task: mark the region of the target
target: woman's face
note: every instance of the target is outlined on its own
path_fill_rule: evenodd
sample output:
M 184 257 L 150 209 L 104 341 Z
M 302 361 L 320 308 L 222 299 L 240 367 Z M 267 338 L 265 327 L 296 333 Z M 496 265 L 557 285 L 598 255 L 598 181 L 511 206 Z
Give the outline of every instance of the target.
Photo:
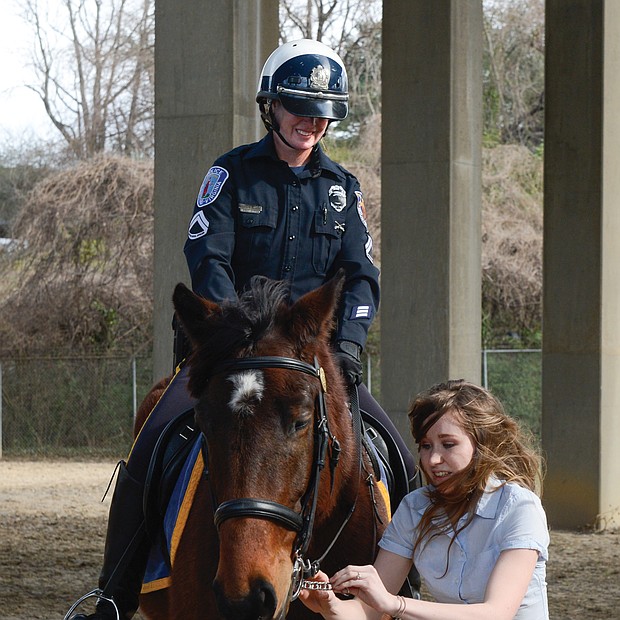
M 279 126 L 279 131 L 291 147 L 298 151 L 310 153 L 312 149 L 316 144 L 321 139 L 327 128 L 328 123 L 327 119 L 296 116 L 286 111 L 282 105 L 278 102 L 273 102 L 274 113 Z M 275 134 L 276 144 L 282 148 L 286 147 Z
M 426 475 L 428 482 L 438 487 L 445 484 L 456 474 L 464 470 L 471 463 L 475 450 L 474 442 L 470 435 L 466 433 L 451 411 L 447 411 L 429 430 L 426 435 L 420 442 L 419 447 L 421 467 Z

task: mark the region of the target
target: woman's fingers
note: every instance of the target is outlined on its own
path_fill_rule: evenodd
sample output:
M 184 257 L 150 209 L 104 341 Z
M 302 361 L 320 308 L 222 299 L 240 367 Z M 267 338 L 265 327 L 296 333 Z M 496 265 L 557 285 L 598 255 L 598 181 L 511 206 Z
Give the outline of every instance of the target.
M 335 589 L 341 589 L 345 587 L 354 588 L 362 586 L 363 582 L 367 582 L 369 577 L 373 576 L 376 572 L 373 566 L 358 566 L 350 565 L 334 574 L 330 581 Z
M 309 587 L 301 589 L 299 596 L 300 601 L 312 611 L 316 613 L 320 613 L 324 609 L 324 605 L 328 605 L 330 597 L 333 596 L 330 583 L 327 575 L 320 570 L 312 580 L 307 580 Z M 309 584 L 314 583 L 321 586 L 329 586 L 329 589 L 317 589 Z

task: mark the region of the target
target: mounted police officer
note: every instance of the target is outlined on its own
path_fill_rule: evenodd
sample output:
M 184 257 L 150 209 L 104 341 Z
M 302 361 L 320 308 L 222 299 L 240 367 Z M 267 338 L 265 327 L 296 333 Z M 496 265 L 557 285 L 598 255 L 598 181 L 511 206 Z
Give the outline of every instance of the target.
M 256 99 L 268 134 L 259 142 L 239 147 L 220 157 L 208 171 L 198 194 L 184 249 L 195 292 L 217 303 L 235 298 L 255 274 L 289 283 L 291 302 L 323 284 L 341 268 L 347 273 L 334 336 L 334 350 L 346 381 L 351 385 L 360 384 L 362 373 L 360 357 L 379 304 L 379 272 L 372 260 L 372 240 L 367 226 L 363 195 L 356 177 L 327 156 L 319 143 L 331 122 L 344 119 L 348 112 L 348 87 L 346 70 L 340 57 L 326 45 L 310 39 L 281 44 L 267 59 L 261 75 Z M 122 619 L 130 619 L 135 612 L 149 545 L 139 527 L 142 518 L 142 495 L 148 462 L 162 425 L 175 414 L 181 413 L 193 404 L 186 392 L 186 371 L 181 368 L 145 424 L 126 464 L 122 462 L 109 516 L 103 569 L 100 578 L 100 588 L 115 601 Z M 359 385 L 360 407 L 386 427 L 393 428 L 392 423 L 363 385 Z M 96 613 L 86 618 L 100 620 L 117 618 L 113 604 L 100 598 Z M 411 479 L 414 467 L 410 453 L 400 439 L 400 447 Z
M 256 273 L 290 283 L 291 302 L 321 285 L 341 267 L 345 268 L 347 276 L 335 339 L 352 381 L 361 375 L 360 355 L 379 302 L 378 270 L 372 263 L 372 242 L 366 223 L 363 198 L 358 181 L 352 174 L 328 158 L 319 144 L 331 121 L 343 120 L 348 113 L 347 75 L 341 60 L 330 48 L 316 41 L 302 40 L 281 45 L 267 60 L 260 79 L 257 99 L 268 134 L 258 143 L 242 146 L 220 157 L 207 173 L 196 202 L 185 251 L 195 292 L 217 302 L 234 297 Z

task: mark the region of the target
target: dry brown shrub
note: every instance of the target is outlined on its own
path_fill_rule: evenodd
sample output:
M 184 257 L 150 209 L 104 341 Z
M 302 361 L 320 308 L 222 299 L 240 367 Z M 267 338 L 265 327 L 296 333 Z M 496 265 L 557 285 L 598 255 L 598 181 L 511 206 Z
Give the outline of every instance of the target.
M 522 345 L 537 345 L 541 327 L 542 276 L 543 176 L 543 159 L 521 145 L 500 145 L 493 148 L 483 149 L 482 174 L 482 302 L 485 319 L 485 346 L 494 346 L 506 341 L 515 344 L 506 334 L 518 334 Z M 359 178 L 365 198 L 369 227 L 373 236 L 375 262 L 380 265 L 381 235 L 381 116 L 370 117 L 360 133 L 359 142 L 343 164 Z
M 507 333 L 519 333 L 523 344 L 533 344 L 541 325 L 542 278 L 543 174 L 543 160 L 525 147 L 517 145 L 500 145 L 493 148 L 483 149 L 482 172 L 482 292 L 486 344 L 499 344 Z M 369 225 L 374 241 L 376 263 L 380 263 L 381 225 L 381 119 L 378 115 L 369 119 L 360 133 L 360 139 L 349 161 L 344 163 L 358 178 L 364 192 Z
M 542 280 L 542 235 L 543 221 L 542 198 L 543 188 L 542 159 L 532 153 L 525 147 L 514 145 L 503 145 L 483 150 L 482 245 L 482 278 L 483 312 L 490 324 L 490 330 L 495 341 L 507 332 L 516 332 L 527 339 L 532 333 L 540 330 L 541 322 Z
M 1 350 L 12 355 L 60 352 L 98 352 L 112 348 L 134 351 L 149 341 L 152 309 L 153 197 L 153 166 L 151 161 L 138 161 L 114 156 L 100 156 L 48 177 L 38 184 L 29 195 L 15 227 L 15 233 L 22 243 L 21 251 L 3 255 L 0 336 Z
M 482 174 L 482 302 L 485 319 L 485 346 L 493 346 L 507 342 L 515 344 L 506 334 L 518 334 L 522 345 L 537 345 L 541 327 L 542 278 L 543 174 L 543 160 L 525 147 L 517 145 L 500 145 L 493 148 L 483 149 Z M 358 178 L 364 192 L 369 224 L 374 239 L 376 263 L 380 264 L 381 232 L 381 172 L 380 151 L 381 129 L 380 114 L 369 120 L 360 133 L 360 139 L 349 162 L 343 162 Z

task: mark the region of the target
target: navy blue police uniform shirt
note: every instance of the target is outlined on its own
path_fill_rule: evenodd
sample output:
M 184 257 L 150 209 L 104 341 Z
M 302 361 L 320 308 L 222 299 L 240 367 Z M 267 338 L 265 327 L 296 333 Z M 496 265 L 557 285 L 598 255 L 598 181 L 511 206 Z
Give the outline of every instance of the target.
M 335 340 L 349 340 L 364 347 L 368 331 L 379 304 L 379 271 L 372 262 L 372 241 L 367 225 L 363 197 L 358 180 L 345 169 L 328 158 L 319 146 L 319 176 L 306 169 L 297 173 L 277 157 L 271 132 L 259 142 L 238 147 L 218 159 L 206 174 L 196 202 L 184 249 L 195 293 L 216 302 L 234 299 L 255 274 L 289 282 L 291 302 L 323 284 L 342 267 L 347 275 L 342 297 Z

